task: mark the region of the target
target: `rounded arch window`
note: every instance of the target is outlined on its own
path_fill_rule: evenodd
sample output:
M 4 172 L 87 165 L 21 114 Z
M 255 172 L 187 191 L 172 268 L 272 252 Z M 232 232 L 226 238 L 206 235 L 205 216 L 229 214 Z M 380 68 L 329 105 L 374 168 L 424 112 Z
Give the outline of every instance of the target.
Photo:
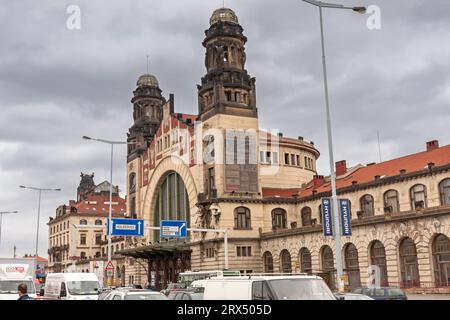
M 250 229 L 251 227 L 251 214 L 249 209 L 245 207 L 239 207 L 234 210 L 234 214 L 235 228 L 238 229 Z
M 302 207 L 301 214 L 302 226 L 311 226 L 312 224 L 312 211 L 310 207 L 304 207 L 303 209 Z
M 374 199 L 372 195 L 367 194 L 363 196 L 362 196 L 360 200 L 360 206 L 363 216 L 367 217 L 375 215 L 374 214 Z
M 417 254 L 415 242 L 410 238 L 406 238 L 401 241 L 399 246 L 399 250 L 401 273 L 401 287 L 416 287 L 420 285 Z
M 282 229 L 286 228 L 287 224 L 287 214 L 285 210 L 281 208 L 277 208 L 272 210 L 272 227 L 276 229 L 277 228 L 282 228 Z
M 450 178 L 447 178 L 440 182 L 439 187 L 441 203 L 441 205 L 450 205 Z
M 384 198 L 385 208 L 384 208 L 386 213 L 398 212 L 400 211 L 399 204 L 399 200 L 398 191 L 394 190 L 390 190 L 386 192 L 385 191 Z
M 301 270 L 302 273 L 306 273 L 310 275 L 312 274 L 312 263 L 311 254 L 308 248 L 302 248 L 299 253 L 300 262 Z
M 264 253 L 263 256 L 264 272 L 267 273 L 273 273 L 273 257 L 271 253 L 267 251 L 267 252 Z
M 422 184 L 417 184 L 410 189 L 411 209 L 413 210 L 422 209 L 427 207 L 427 202 L 426 187 Z
M 157 195 L 154 213 L 154 225 L 160 225 L 160 220 L 186 220 L 188 229 L 190 226 L 190 210 L 188 194 L 183 180 L 179 174 L 175 172 L 170 172 L 163 178 L 157 191 Z M 154 233 L 154 239 L 159 241 L 160 233 L 157 229 Z
M 102 223 L 103 225 L 102 220 L 98 219 L 96 220 L 95 221 L 95 225 L 102 225 Z
M 437 287 L 450 287 L 450 240 L 446 235 L 442 234 L 438 234 L 434 239 L 432 247 L 432 252 L 434 265 L 433 266 L 434 269 L 435 283 Z
M 290 273 L 292 272 L 291 257 L 291 256 L 288 250 L 284 249 L 280 254 L 281 267 L 282 273 Z
M 380 275 L 380 280 L 381 286 L 388 286 L 387 266 L 386 259 L 385 247 L 384 246 L 380 241 L 376 240 L 374 241 L 373 241 L 370 247 L 370 259 L 371 265 L 374 265 L 378 267 L 380 272 L 379 277 Z

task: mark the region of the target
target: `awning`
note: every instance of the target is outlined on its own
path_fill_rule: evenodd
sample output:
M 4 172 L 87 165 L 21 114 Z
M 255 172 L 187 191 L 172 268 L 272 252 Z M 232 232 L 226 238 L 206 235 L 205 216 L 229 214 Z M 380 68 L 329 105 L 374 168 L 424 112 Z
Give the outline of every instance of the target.
M 172 255 L 175 253 L 189 252 L 193 251 L 190 248 L 189 244 L 185 244 L 175 243 L 172 244 L 168 243 L 163 244 L 155 244 L 143 246 L 136 248 L 131 248 L 118 251 L 116 253 L 124 256 L 128 256 L 136 258 L 148 258 L 146 259 L 157 257 L 157 256 Z

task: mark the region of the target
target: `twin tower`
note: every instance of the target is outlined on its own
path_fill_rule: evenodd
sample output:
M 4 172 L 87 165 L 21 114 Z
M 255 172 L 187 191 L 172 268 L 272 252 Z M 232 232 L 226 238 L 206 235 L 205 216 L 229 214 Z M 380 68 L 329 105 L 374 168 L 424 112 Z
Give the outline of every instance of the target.
M 206 48 L 205 60 L 206 74 L 201 80 L 201 84 L 197 86 L 198 90 L 198 120 L 204 121 L 217 114 L 224 114 L 245 117 L 257 117 L 255 79 L 250 76 L 245 68 L 246 59 L 245 46 L 247 39 L 243 34 L 243 30 L 236 15 L 231 9 L 225 8 L 216 9 L 210 19 L 210 27 L 205 32 L 205 38 L 202 45 Z M 146 74 L 138 79 L 137 86 L 132 99 L 134 110 L 133 114 L 134 122 L 128 133 L 128 142 L 137 143 L 128 147 L 128 161 L 131 161 L 144 152 L 153 138 L 161 123 L 163 116 L 162 106 L 168 101 L 163 97 L 158 81 L 154 75 Z

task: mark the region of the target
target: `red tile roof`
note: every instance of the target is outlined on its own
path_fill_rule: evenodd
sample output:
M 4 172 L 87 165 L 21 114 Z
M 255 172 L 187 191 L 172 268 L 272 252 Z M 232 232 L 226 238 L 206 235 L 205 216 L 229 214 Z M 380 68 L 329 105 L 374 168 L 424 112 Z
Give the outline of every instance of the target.
M 346 175 L 337 178 L 336 183 L 338 189 L 349 187 L 356 181 L 357 185 L 374 181 L 376 176 L 383 178 L 397 176 L 400 174 L 400 170 L 405 170 L 405 174 L 419 172 L 427 168 L 429 163 L 434 163 L 435 166 L 441 166 L 450 164 L 450 144 L 436 149 L 417 153 L 372 165 L 355 167 L 354 171 L 349 170 Z M 331 185 L 328 179 L 324 184 L 317 188 L 313 188 L 313 181 L 311 181 L 303 188 L 299 190 L 298 195 L 302 198 L 313 195 L 313 190 L 317 191 L 317 193 L 331 192 Z M 263 188 L 263 197 L 273 197 L 277 195 L 281 197 L 291 197 L 296 189 L 277 189 Z
M 81 201 L 73 205 L 77 209 L 77 213 L 81 214 L 89 213 L 93 214 L 98 213 L 109 213 L 109 195 L 105 196 L 96 194 L 91 194 L 87 196 L 86 200 Z M 126 200 L 118 196 L 113 196 L 112 198 L 113 206 L 112 204 L 113 213 L 122 214 L 126 213 Z M 86 202 L 96 202 L 96 204 L 91 204 Z M 119 203 L 114 205 L 114 202 Z
M 302 189 L 298 188 L 281 189 L 275 188 L 264 188 L 262 189 L 263 197 L 266 198 L 271 198 L 275 197 L 288 198 L 293 197 L 293 195 L 297 195 L 300 191 Z

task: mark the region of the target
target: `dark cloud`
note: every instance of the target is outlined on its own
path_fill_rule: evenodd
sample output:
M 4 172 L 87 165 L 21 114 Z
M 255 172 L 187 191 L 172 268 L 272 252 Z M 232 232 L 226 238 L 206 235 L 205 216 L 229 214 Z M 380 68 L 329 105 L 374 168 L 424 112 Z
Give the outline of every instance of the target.
M 40 253 L 45 256 L 47 243 L 47 230 L 45 223 L 59 204 L 74 198 L 80 171 L 95 172 L 97 182 L 104 180 L 109 172 L 108 146 L 81 141 L 81 135 L 88 135 L 124 139 L 132 120 L 130 99 L 138 76 L 146 72 L 146 55 L 150 55 L 150 72 L 157 76 L 164 94 L 175 93 L 177 112 L 197 113 L 196 86 L 204 72 L 204 51 L 201 44 L 212 10 L 223 5 L 221 1 L 192 0 L 68 1 L 3 1 L 0 9 L 0 210 L 21 210 L 20 214 L 4 218 L 1 255 L 12 255 L 12 246 L 17 243 L 19 255 L 34 250 L 38 194 L 16 187 L 20 184 L 63 188 L 62 192 L 45 194 L 42 203 Z M 336 159 L 347 159 L 352 164 L 378 161 L 377 130 L 381 138 L 382 159 L 386 159 L 423 150 L 427 140 L 439 139 L 443 145 L 450 142 L 450 134 L 447 128 L 450 120 L 450 78 L 449 74 L 450 46 L 448 39 L 450 5 L 447 0 L 358 1 L 342 0 L 346 4 L 379 5 L 382 11 L 382 30 L 371 31 L 366 28 L 367 15 L 358 15 L 349 11 L 329 10 L 324 11 L 327 57 Z M 281 130 L 285 135 L 313 140 L 322 153 L 318 164 L 321 172 L 327 173 L 328 159 L 325 122 L 318 10 L 298 0 L 271 1 L 261 0 L 227 0 L 226 5 L 235 9 L 247 37 L 247 69 L 257 80 L 257 94 L 261 128 Z M 82 23 L 80 32 L 66 29 L 66 9 L 69 4 L 77 4 L 81 6 Z M 114 182 L 124 188 L 126 148 L 117 147 Z

